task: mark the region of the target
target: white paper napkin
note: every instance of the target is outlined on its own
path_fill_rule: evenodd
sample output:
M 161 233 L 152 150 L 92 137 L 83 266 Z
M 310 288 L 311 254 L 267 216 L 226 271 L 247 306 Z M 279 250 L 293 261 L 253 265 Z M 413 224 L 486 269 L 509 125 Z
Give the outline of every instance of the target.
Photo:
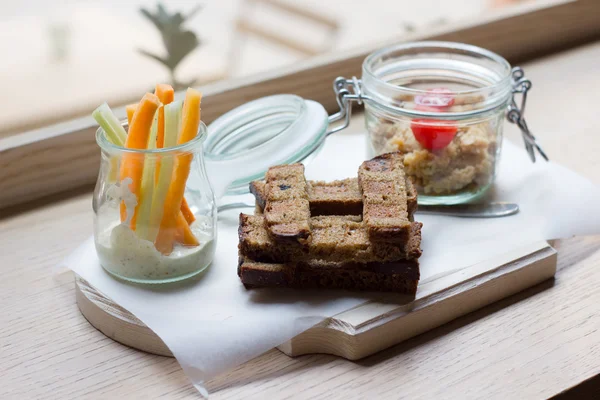
M 207 379 L 257 356 L 290 339 L 326 318 L 347 310 L 376 297 L 372 294 L 351 293 L 342 291 L 245 290 L 237 277 L 237 231 L 239 210 L 219 214 L 219 229 L 216 256 L 211 266 L 200 278 L 179 284 L 147 287 L 130 285 L 112 278 L 100 267 L 91 238 L 65 260 L 64 264 L 89 282 L 93 286 L 139 318 L 159 336 L 171 350 L 195 386 L 206 396 L 203 384 Z M 418 215 L 416 219 L 423 222 L 421 277 L 423 281 L 448 271 L 464 268 L 541 239 L 552 239 L 600 232 L 600 189 L 584 178 L 558 165 L 544 162 L 531 163 L 523 150 L 509 143 L 505 143 L 498 177 L 493 196 L 493 200 L 517 202 L 522 211 L 514 216 L 496 219 L 471 219 Z M 355 176 L 360 163 L 367 158 L 364 134 L 345 133 L 334 135 L 328 139 L 324 147 L 306 167 L 307 178 L 327 180 Z

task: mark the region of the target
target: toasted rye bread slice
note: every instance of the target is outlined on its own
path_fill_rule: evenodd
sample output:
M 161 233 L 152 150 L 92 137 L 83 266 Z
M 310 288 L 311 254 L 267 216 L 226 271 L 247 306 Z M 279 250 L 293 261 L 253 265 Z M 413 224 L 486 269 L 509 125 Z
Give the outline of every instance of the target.
M 350 178 L 342 180 L 338 180 L 330 182 L 318 181 L 307 181 L 310 210 L 312 216 L 326 215 L 362 215 L 363 209 L 363 201 L 362 194 L 359 187 L 357 178 Z M 251 194 L 255 196 L 256 202 L 260 209 L 264 209 L 266 202 L 266 183 L 263 181 L 254 181 L 249 184 Z M 413 219 L 412 218 L 417 209 L 417 193 L 416 189 L 408 176 L 406 180 L 407 204 L 409 219 Z
M 330 182 L 318 181 L 308 181 L 308 188 L 309 200 L 312 216 L 324 215 L 360 215 L 362 212 L 362 197 L 359 188 L 357 178 L 351 179 L 338 180 Z
M 369 291 L 390 291 L 415 296 L 420 275 L 418 260 L 386 263 L 367 263 L 369 264 L 329 262 L 321 260 L 316 260 L 305 262 L 281 264 L 258 262 L 243 256 L 239 256 L 238 275 L 246 288 L 272 287 L 307 288 L 324 288 Z
M 404 244 L 380 242 L 376 242 L 369 239 L 366 225 L 360 221 L 360 216 L 328 216 L 312 217 L 310 221 L 312 232 L 311 238 L 303 245 L 292 242 L 286 243 L 277 241 L 272 238 L 265 227 L 263 216 L 240 214 L 240 222 L 238 231 L 239 239 L 239 248 L 242 255 L 247 256 L 254 260 L 279 263 L 305 261 L 317 259 L 336 262 L 348 262 L 352 261 L 361 263 L 378 262 L 386 262 L 417 259 L 421 254 L 420 244 L 421 240 L 421 223 L 416 222 L 412 223 L 408 239 Z
M 412 226 L 408 212 L 408 199 L 406 187 L 406 180 L 402 158 L 399 153 L 387 153 L 364 162 L 360 167 L 358 173 L 358 182 L 363 196 L 363 219 L 368 229 L 369 238 L 374 241 L 397 242 L 402 243 L 406 241 L 411 231 Z
M 264 210 L 265 222 L 271 236 L 277 240 L 290 240 L 305 241 L 310 235 L 310 211 L 307 190 L 307 186 L 304 175 L 304 166 L 300 164 L 272 166 L 266 173 L 266 200 Z

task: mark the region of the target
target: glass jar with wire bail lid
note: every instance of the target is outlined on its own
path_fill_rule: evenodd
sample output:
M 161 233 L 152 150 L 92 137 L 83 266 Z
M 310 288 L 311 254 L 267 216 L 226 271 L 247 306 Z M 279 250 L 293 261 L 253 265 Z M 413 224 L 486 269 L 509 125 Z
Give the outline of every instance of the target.
M 406 173 L 410 176 L 419 190 L 419 204 L 457 204 L 472 201 L 483 195 L 491 186 L 494 180 L 500 155 L 504 118 L 518 125 L 522 132 L 528 153 L 534 162 L 536 149 L 546 160 L 545 155 L 529 131 L 523 117 L 526 95 L 531 85 L 519 67 L 513 69 L 505 59 L 494 53 L 478 47 L 464 44 L 444 42 L 419 42 L 399 45 L 379 50 L 368 56 L 362 65 L 362 80 L 338 78 L 334 85 L 343 114 L 349 122 L 350 101 L 365 102 L 365 123 L 368 133 L 370 149 L 373 155 L 396 151 L 402 153 Z M 516 94 L 522 94 L 521 105 L 517 106 L 515 99 Z

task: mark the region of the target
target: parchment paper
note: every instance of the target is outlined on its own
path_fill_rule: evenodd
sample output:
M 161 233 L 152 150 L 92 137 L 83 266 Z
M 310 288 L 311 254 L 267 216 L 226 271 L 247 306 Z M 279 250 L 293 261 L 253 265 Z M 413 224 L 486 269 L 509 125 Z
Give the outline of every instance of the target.
M 216 256 L 210 268 L 198 278 L 180 284 L 153 286 L 139 286 L 127 284 L 112 278 L 99 265 L 91 237 L 62 263 L 84 278 L 93 286 L 139 318 L 163 340 L 173 353 L 196 388 L 205 396 L 204 382 L 215 375 L 251 359 L 288 340 L 326 318 L 359 305 L 377 295 L 337 291 L 245 290 L 237 276 L 237 228 L 239 209 L 219 214 L 219 229 Z M 537 240 L 600 233 L 600 190 L 586 179 L 558 165 L 541 161 L 532 165 L 523 149 L 505 141 L 499 174 L 492 196 L 492 200 L 517 202 L 520 206 L 521 212 L 514 216 L 496 219 L 471 219 L 418 215 L 416 219 L 423 222 L 423 255 L 421 259 L 421 282 L 453 270 L 461 269 Z M 318 154 L 306 165 L 308 179 L 330 180 L 355 176 L 360 163 L 367 158 L 365 134 L 334 134 Z

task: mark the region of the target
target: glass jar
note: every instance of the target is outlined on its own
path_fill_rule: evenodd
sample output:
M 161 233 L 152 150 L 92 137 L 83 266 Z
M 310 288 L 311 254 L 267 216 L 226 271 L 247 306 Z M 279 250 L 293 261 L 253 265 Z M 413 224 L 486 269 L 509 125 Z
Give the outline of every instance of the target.
M 526 93 L 531 85 L 519 68 L 513 69 L 505 59 L 485 49 L 465 44 L 445 42 L 418 42 L 393 46 L 374 52 L 364 60 L 362 70 L 362 80 L 340 78 L 333 84 L 341 109 L 337 119 L 344 117 L 348 122 L 350 108 L 347 102 L 353 100 L 365 103 L 365 123 L 368 133 L 371 156 L 397 151 L 402 153 L 406 172 L 412 179 L 419 193 L 419 204 L 456 204 L 468 202 L 482 196 L 491 186 L 494 180 L 500 155 L 504 119 L 508 112 L 509 119 L 521 128 L 529 154 L 535 162 L 534 148 L 546 158 L 528 130 L 522 115 Z M 521 110 L 515 105 L 513 93 L 523 93 Z
M 365 123 L 374 155 L 395 151 L 402 153 L 406 172 L 412 179 L 419 192 L 419 201 L 424 204 L 454 204 L 472 200 L 484 194 L 493 183 L 500 154 L 504 117 L 512 94 L 511 68 L 508 62 L 496 54 L 469 45 L 450 43 L 414 43 L 383 49 L 370 55 L 363 63 L 362 92 L 372 100 L 365 103 Z
M 139 283 L 162 283 L 182 280 L 203 271 L 213 260 L 216 244 L 217 225 L 215 199 L 205 171 L 203 156 L 203 142 L 206 136 L 206 126 L 201 123 L 197 137 L 187 143 L 174 147 L 149 150 L 126 149 L 110 143 L 101 127 L 96 134 L 96 140 L 101 149 L 101 165 L 93 197 L 95 246 L 101 264 L 106 271 L 122 279 Z M 185 158 L 192 162 L 184 193 L 183 201 L 170 212 L 169 192 L 172 188 L 174 171 Z M 129 172 L 135 170 L 140 178 L 135 184 Z M 165 218 L 172 214 L 178 217 Z

